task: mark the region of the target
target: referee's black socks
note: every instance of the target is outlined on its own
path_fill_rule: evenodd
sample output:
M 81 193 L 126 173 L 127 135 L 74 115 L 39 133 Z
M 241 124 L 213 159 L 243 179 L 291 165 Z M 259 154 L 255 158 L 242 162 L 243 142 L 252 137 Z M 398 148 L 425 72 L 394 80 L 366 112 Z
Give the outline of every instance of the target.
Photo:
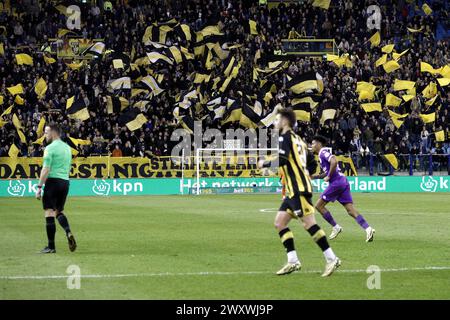
M 58 214 L 57 215 L 57 219 L 62 228 L 65 230 L 66 234 L 66 235 L 71 232 L 67 217 L 63 214 L 65 213 L 60 213 Z
M 54 217 L 46 217 L 46 228 L 48 240 L 48 247 L 51 249 L 55 249 L 55 238 L 56 228 L 55 221 Z

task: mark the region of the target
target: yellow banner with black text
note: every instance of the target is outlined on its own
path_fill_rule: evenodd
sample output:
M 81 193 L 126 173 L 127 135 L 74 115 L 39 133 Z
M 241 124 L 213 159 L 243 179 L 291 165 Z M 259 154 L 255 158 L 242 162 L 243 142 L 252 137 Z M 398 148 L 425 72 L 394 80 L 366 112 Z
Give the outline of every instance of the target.
M 73 159 L 70 178 L 169 178 L 182 177 L 191 178 L 196 176 L 196 165 L 193 159 L 187 160 L 182 171 L 181 158 L 161 157 L 156 158 L 108 157 L 88 157 L 86 158 L 78 157 Z M 261 171 L 256 168 L 256 157 L 253 159 L 246 157 L 237 161 L 225 161 L 215 158 L 204 160 L 200 164 L 200 175 L 203 177 L 249 177 L 262 176 Z M 0 157 L 0 179 L 38 179 L 42 165 L 42 158 L 20 158 Z
M 181 166 L 181 157 L 134 158 L 132 157 L 75 157 L 72 162 L 71 178 L 89 179 L 110 178 L 173 178 L 180 177 L 191 178 L 196 177 L 197 167 L 194 157 L 184 158 L 184 167 Z M 257 177 L 266 176 L 268 172 L 257 169 L 257 165 L 258 156 L 248 156 L 218 157 L 213 157 L 203 158 L 199 165 L 200 177 Z M 32 158 L 20 157 L 16 158 L 6 157 L 0 157 L 0 179 L 38 179 L 42 165 L 42 158 Z M 349 175 L 356 175 L 356 171 L 353 166 L 353 162 L 351 162 L 352 171 Z M 275 170 L 268 175 L 276 175 Z

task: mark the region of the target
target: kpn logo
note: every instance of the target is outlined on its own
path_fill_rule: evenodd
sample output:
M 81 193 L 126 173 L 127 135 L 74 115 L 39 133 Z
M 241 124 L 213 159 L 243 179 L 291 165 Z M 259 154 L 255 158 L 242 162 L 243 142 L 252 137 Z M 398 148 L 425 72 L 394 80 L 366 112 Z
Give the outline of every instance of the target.
M 10 180 L 9 185 L 7 189 L 7 191 L 10 195 L 19 197 L 23 197 L 25 193 L 26 189 L 26 185 L 19 180 Z
M 94 182 L 92 189 L 95 194 L 103 196 L 108 196 L 110 192 L 111 186 L 110 188 L 110 184 L 103 179 L 99 181 L 98 179 L 95 179 Z
M 97 195 L 103 196 L 114 195 L 119 195 L 138 194 L 142 194 L 143 190 L 143 185 L 141 182 L 137 182 L 129 181 L 121 182 L 115 179 L 110 181 L 107 181 L 103 179 L 95 179 L 92 187 L 92 191 Z
M 420 186 L 421 189 L 426 192 L 436 192 L 437 190 L 441 191 L 450 189 L 449 188 L 448 179 L 445 177 L 434 178 L 431 176 L 423 176 L 422 179 Z

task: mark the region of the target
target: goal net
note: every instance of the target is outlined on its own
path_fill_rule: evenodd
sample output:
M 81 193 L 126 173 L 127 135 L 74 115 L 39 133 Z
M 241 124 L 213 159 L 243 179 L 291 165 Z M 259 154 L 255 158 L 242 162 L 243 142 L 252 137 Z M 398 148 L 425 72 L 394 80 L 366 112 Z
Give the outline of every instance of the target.
M 189 187 L 187 193 L 199 195 L 202 194 L 228 194 L 251 193 L 270 193 L 281 192 L 281 185 L 278 176 L 278 169 L 276 165 L 276 160 L 278 157 L 278 149 L 274 148 L 241 148 L 237 145 L 224 143 L 224 148 L 201 148 L 197 149 L 193 160 L 195 169 L 193 176 L 187 184 Z M 258 169 L 257 164 L 258 160 L 275 160 L 275 165 L 270 168 Z

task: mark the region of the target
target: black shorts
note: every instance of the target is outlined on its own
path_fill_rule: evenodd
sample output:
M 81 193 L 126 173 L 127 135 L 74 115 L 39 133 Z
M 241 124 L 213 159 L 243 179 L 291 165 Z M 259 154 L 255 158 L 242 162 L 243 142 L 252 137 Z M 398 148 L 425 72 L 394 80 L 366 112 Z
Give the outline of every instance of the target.
M 301 217 L 309 215 L 314 214 L 315 210 L 312 201 L 312 194 L 304 194 L 300 195 L 296 195 L 291 198 L 286 197 L 283 201 L 278 211 L 288 211 L 289 208 L 295 216 Z
M 69 181 L 67 180 L 56 178 L 48 178 L 45 184 L 43 191 L 43 198 L 42 196 L 43 204 L 43 210 L 52 209 L 61 212 L 65 209 L 64 208 L 69 189 Z

